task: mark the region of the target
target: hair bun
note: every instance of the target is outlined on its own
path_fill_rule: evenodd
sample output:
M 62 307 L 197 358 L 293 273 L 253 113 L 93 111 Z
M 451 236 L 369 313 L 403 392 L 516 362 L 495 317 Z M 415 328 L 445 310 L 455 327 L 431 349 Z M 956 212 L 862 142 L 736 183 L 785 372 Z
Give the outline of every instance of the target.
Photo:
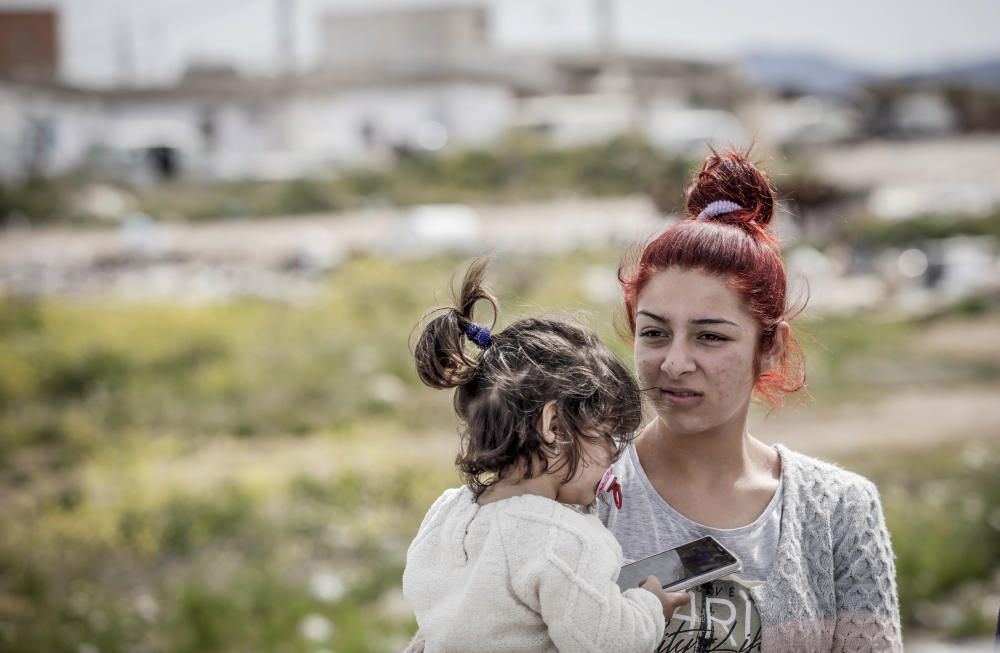
M 774 216 L 775 194 L 765 174 L 750 161 L 744 154 L 731 150 L 721 155 L 713 150 L 711 155 L 707 158 L 687 192 L 687 214 L 692 217 L 698 216 L 711 204 L 723 201 L 735 203 L 739 209 L 720 212 L 712 216 L 713 211 L 702 218 L 730 224 L 749 225 L 754 224 L 763 229 L 767 228 Z

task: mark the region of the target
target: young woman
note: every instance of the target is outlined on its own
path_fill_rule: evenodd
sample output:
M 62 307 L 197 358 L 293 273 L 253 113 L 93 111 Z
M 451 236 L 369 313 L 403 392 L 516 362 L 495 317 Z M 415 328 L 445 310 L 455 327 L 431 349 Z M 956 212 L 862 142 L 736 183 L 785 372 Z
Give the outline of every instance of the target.
M 646 244 L 635 261 L 624 264 L 619 272 L 639 383 L 656 414 L 614 467 L 626 498 L 622 508 L 602 507 L 600 516 L 621 544 L 626 558 L 638 559 L 704 535 L 712 535 L 737 554 L 744 566 L 738 577 L 710 583 L 691 592 L 690 604 L 674 612 L 658 651 L 898 651 L 902 649 L 893 555 L 876 488 L 863 477 L 752 437 L 746 423 L 753 394 L 773 404 L 805 385 L 801 354 L 789 323 L 786 276 L 776 240 L 769 230 L 775 199 L 765 175 L 741 154 L 710 155 L 687 193 L 687 217 Z

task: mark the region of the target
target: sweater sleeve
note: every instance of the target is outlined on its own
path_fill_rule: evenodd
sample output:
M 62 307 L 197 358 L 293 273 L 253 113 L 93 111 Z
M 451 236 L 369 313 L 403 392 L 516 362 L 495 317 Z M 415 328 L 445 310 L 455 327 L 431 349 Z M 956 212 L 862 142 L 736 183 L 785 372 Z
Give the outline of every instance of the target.
M 665 626 L 660 601 L 651 593 L 638 587 L 621 592 L 615 581 L 620 568 L 621 555 L 612 548 L 613 537 L 607 534 L 607 543 L 587 529 L 536 516 L 522 516 L 509 522 L 504 530 L 504 545 L 511 571 L 512 589 L 519 600 L 541 615 L 553 643 L 560 651 L 584 651 L 598 653 L 614 650 L 624 653 L 654 652 L 662 638 Z
M 861 479 L 846 488 L 833 525 L 834 574 L 837 612 L 833 640 L 833 652 L 902 652 L 902 641 L 894 559 L 890 538 L 876 487 L 869 481 Z

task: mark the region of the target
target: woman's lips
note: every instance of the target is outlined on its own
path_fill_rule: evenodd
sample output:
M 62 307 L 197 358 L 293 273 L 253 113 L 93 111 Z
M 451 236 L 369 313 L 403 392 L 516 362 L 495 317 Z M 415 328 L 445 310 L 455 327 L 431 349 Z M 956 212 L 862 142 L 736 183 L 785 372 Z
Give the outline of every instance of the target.
M 669 387 L 667 388 L 660 388 L 660 395 L 663 400 L 670 405 L 680 407 L 686 407 L 694 405 L 700 402 L 703 397 L 702 393 L 690 389 Z

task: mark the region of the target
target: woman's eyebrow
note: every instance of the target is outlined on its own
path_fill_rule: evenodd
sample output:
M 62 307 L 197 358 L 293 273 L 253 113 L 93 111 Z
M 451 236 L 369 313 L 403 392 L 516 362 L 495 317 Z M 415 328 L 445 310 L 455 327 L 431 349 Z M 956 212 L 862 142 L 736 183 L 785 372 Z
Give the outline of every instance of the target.
M 695 325 L 713 325 L 724 324 L 740 328 L 740 325 L 732 321 L 721 318 L 716 318 L 702 318 L 690 320 L 689 323 Z M 669 324 L 669 320 L 661 316 L 646 310 L 639 310 L 636 315 L 644 315 L 658 322 L 665 324 Z
M 669 324 L 669 321 L 663 317 L 645 310 L 638 310 L 636 315 L 644 315 L 658 322 L 665 324 Z
M 702 319 L 691 320 L 690 323 L 696 325 L 707 325 L 724 324 L 734 326 L 739 328 L 740 325 L 731 321 L 720 318 L 700 318 Z

